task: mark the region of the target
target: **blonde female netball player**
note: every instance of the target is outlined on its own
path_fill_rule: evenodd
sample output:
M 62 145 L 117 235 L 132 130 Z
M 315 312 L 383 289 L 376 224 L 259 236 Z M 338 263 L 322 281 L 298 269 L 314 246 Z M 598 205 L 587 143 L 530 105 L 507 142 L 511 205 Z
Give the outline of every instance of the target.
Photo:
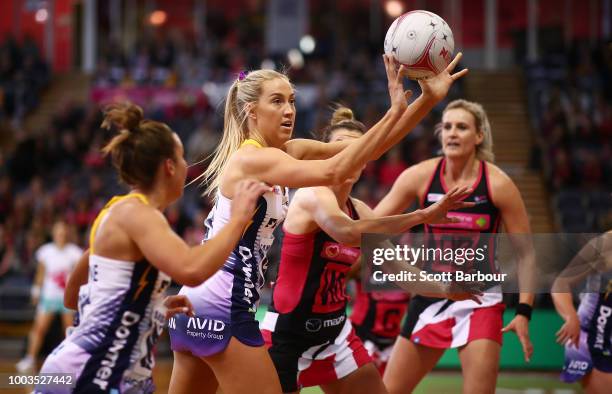
M 165 290 L 172 279 L 187 285 L 196 285 L 212 275 L 226 259 L 253 214 L 257 197 L 268 188 L 257 181 L 245 181 L 236 185 L 235 204 L 226 227 L 204 245 L 190 248 L 172 231 L 161 211 L 182 195 L 187 168 L 183 155 L 183 146 L 177 135 L 166 124 L 144 119 L 141 108 L 133 105 L 116 105 L 107 110 L 103 126 L 116 125 L 120 132 L 104 149 L 104 153 L 110 153 L 121 180 L 131 187 L 130 193 L 112 198 L 94 221 L 90 235 L 89 274 L 85 297 L 79 299 L 80 323 L 47 359 L 42 368 L 41 373 L 65 373 L 74 375 L 74 393 L 152 393 L 154 389 L 151 376 L 154 365 L 154 347 L 163 329 L 165 311 L 162 305 Z M 53 387 L 40 385 L 35 392 L 46 393 L 69 392 L 68 385 Z
M 468 186 L 473 192 L 464 200 L 476 204 L 472 207 L 450 211 L 448 216 L 459 219 L 459 223 L 425 224 L 425 231 L 432 234 L 455 233 L 470 234 L 472 248 L 487 247 L 491 256 L 495 256 L 493 239 L 482 234 L 498 232 L 501 223 L 508 233 L 530 233 L 530 227 L 524 204 L 517 188 L 510 178 L 498 167 L 493 164 L 492 137 L 487 115 L 480 104 L 463 100 L 457 100 L 448 104 L 444 110 L 439 134 L 443 155 L 420 163 L 405 170 L 395 183 L 390 192 L 375 209 L 376 215 L 389 215 L 401 213 L 416 200 L 424 208 L 433 204 L 449 190 L 457 186 Z M 411 301 L 402 332 L 395 345 L 384 375 L 384 382 L 390 393 L 409 393 L 436 364 L 447 348 L 458 348 L 464 380 L 463 391 L 467 393 L 494 393 L 502 339 L 502 317 L 504 309 L 501 292 L 487 283 L 489 289 L 478 304 L 472 300 L 455 301 L 415 296 Z M 503 331 L 514 330 L 519 337 L 526 360 L 530 358 L 532 351 L 528 327 L 534 295 L 530 293 L 521 293 L 517 315 Z M 474 268 L 483 273 L 496 273 L 495 264 L 487 264 Z M 435 271 L 446 270 L 444 266 L 434 262 L 429 268 Z M 525 273 L 532 261 L 525 260 L 519 269 Z
M 395 73 L 395 64 L 384 56 L 392 105 L 382 119 L 362 136 L 352 141 L 329 143 L 307 140 L 290 140 L 296 115 L 294 90 L 286 76 L 272 70 L 261 70 L 241 75 L 231 86 L 226 101 L 223 139 L 205 176 L 211 181 L 209 191 L 216 191 L 216 203 L 207 221 L 207 236 L 214 235 L 225 226 L 234 195 L 236 182 L 249 176 L 275 186 L 262 196 L 252 222 L 222 269 L 202 285 L 194 288 L 184 287 L 180 293 L 191 299 L 196 316 L 179 315 L 169 320 L 170 336 L 175 356 L 170 393 L 189 393 L 196 387 L 201 392 L 215 392 L 218 384 L 225 394 L 254 390 L 260 393 L 281 391 L 278 377 L 264 344 L 255 315 L 266 268 L 266 254 L 273 242 L 273 231 L 284 219 L 288 205 L 287 188 L 340 184 L 349 178 L 368 161 L 380 156 L 410 131 L 448 91 L 454 80 L 465 74 L 467 70 L 450 75 L 460 57 L 458 56 L 443 73 L 424 83 L 422 95 L 408 106 L 402 83 L 404 70 Z
M 467 206 L 459 200 L 470 192 L 466 188 L 453 190 L 429 209 L 389 217 L 377 218 L 366 204 L 350 196 L 351 190 L 360 177 L 362 169 L 358 169 L 351 178 L 339 185 L 304 188 L 299 189 L 292 199 L 283 228 L 284 234 L 278 275 L 273 290 L 272 304 L 266 313 L 261 328 L 284 393 L 296 392 L 302 387 L 319 386 L 327 393 L 343 392 L 372 394 L 385 392 L 381 377 L 373 364 L 368 351 L 353 329 L 346 312 L 348 300 L 346 287 L 349 271 L 359 264 L 361 233 L 399 233 L 424 222 L 444 222 L 447 210 Z M 364 125 L 353 119 L 351 109 L 339 108 L 334 113 L 332 123 L 323 136 L 324 142 L 359 138 L 365 130 Z

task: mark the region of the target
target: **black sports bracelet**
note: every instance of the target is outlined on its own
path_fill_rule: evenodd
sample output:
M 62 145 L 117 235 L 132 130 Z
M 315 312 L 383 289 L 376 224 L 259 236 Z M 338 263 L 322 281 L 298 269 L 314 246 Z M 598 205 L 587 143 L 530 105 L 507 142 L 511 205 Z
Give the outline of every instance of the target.
M 532 310 L 532 306 L 526 303 L 519 303 L 516 308 L 516 312 L 515 315 L 521 315 L 525 317 L 529 320 L 531 320 Z

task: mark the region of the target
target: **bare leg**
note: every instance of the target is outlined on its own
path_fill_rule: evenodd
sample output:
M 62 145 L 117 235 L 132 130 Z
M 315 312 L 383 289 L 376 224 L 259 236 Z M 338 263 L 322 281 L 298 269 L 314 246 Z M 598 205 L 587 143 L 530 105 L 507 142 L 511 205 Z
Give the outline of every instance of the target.
M 66 312 L 61 315 L 64 332 L 65 333 L 67 328 L 71 327 L 73 322 L 73 313 L 71 312 Z
M 206 394 L 212 394 L 216 393 L 218 386 L 217 380 L 211 368 L 201 359 L 186 352 L 179 352 L 175 351 L 173 367 L 168 392 L 170 394 L 179 394 L 196 392 Z
M 233 336 L 224 352 L 205 358 L 204 359 L 212 369 L 224 394 L 244 393 L 246 391 L 264 394 L 273 393 L 281 393 L 281 386 L 274 366 L 268 352 L 264 346 L 257 347 L 253 347 L 243 344 Z
M 34 360 L 37 357 L 48 329 L 54 318 L 54 314 L 46 312 L 37 312 L 35 317 L 34 322 L 29 334 L 28 348 L 27 352 L 27 356 L 32 357 Z
M 432 348 L 415 344 L 407 339 L 400 336 L 396 341 L 389 361 L 384 374 L 383 381 L 389 393 L 411 393 L 426 374 L 432 370 L 444 353 L 445 349 Z
M 368 363 L 343 378 L 331 383 L 325 385 L 321 385 L 322 390 L 327 394 L 350 394 L 354 393 L 373 394 L 377 393 L 382 394 L 387 393 L 379 373 L 373 363 Z
M 495 391 L 496 382 L 498 374 L 500 353 L 501 347 L 499 343 L 488 339 L 479 339 L 471 342 L 459 349 L 459 356 L 462 367 L 462 373 L 464 378 L 463 387 L 463 393 L 476 394 L 493 394 Z
M 609 393 L 612 386 L 612 373 L 607 373 L 594 369 L 582 380 L 582 385 L 584 389 L 587 394 L 602 394 Z

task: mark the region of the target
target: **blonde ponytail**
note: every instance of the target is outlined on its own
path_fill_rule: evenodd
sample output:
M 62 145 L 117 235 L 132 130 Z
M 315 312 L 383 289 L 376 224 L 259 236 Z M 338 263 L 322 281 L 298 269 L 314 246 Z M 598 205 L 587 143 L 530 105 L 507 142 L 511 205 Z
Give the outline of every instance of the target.
M 284 79 L 289 82 L 287 76 L 273 70 L 259 70 L 247 73 L 241 73 L 241 78 L 234 81 L 230 88 L 225 102 L 223 135 L 220 143 L 213 153 L 210 163 L 204 173 L 196 179 L 202 179 L 202 184 L 206 186 L 205 195 L 213 195 L 219 187 L 221 176 L 231 156 L 249 136 L 258 138 L 259 142 L 265 144 L 265 142 L 261 137 L 256 135 L 256 130 L 249 130 L 247 120 L 249 108 L 260 99 L 263 82 L 279 78 Z

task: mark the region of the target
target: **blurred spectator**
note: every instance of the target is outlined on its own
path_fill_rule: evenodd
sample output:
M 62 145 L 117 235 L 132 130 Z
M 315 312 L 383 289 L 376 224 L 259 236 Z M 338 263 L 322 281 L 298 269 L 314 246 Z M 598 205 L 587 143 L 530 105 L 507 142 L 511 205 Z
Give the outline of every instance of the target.
M 41 92 L 48 85 L 50 76 L 47 64 L 41 59 L 39 50 L 31 37 L 26 36 L 21 44 L 16 41 L 14 37 L 8 35 L 0 45 L 0 120 L 8 119 L 18 126 L 26 114 L 37 106 Z
M 554 195 L 556 214 L 561 230 L 568 230 L 564 223 L 571 226 L 572 230 L 585 232 L 610 230 L 600 220 L 586 221 L 582 224 L 571 223 L 567 218 L 583 216 L 585 207 L 565 203 L 567 197 L 582 194 L 586 206 L 594 208 L 588 213 L 600 217 L 608 217 L 612 208 L 611 186 L 612 182 L 612 159 L 610 153 L 612 149 L 612 98 L 609 92 L 612 48 L 607 42 L 591 47 L 585 43 L 575 43 L 574 48 L 554 62 L 550 61 L 529 65 L 527 71 L 530 109 L 535 126 L 537 146 L 534 150 L 539 156 L 546 177 Z

